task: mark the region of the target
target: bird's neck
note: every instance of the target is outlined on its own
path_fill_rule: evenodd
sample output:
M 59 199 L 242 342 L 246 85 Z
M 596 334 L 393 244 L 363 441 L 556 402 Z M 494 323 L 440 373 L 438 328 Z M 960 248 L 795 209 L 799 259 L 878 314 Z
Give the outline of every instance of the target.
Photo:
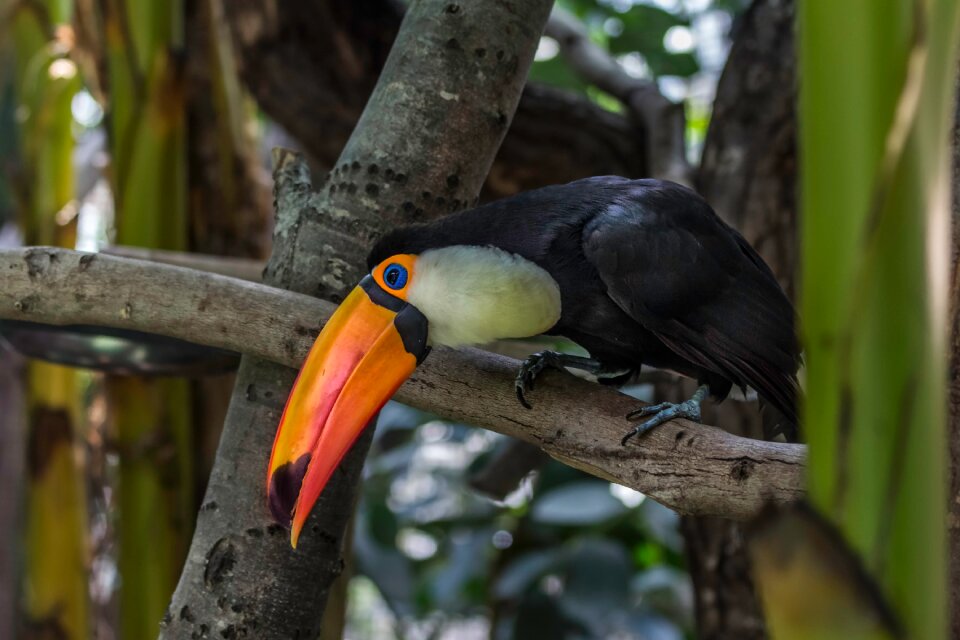
M 499 339 L 527 337 L 541 334 L 555 325 L 560 317 L 561 307 L 559 286 L 545 270 L 524 258 L 493 247 L 453 246 L 426 251 L 417 259 L 416 272 L 407 299 L 429 319 L 429 344 L 440 346 L 454 346 L 484 343 Z

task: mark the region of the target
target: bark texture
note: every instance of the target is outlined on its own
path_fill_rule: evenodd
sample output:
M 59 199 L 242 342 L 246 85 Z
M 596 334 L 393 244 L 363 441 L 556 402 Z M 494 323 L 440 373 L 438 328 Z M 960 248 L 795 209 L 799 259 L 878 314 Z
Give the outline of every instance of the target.
M 718 87 L 713 116 L 697 178 L 698 190 L 727 222 L 739 229 L 770 265 L 788 294 L 793 297 L 797 255 L 796 238 L 796 79 L 793 28 L 793 2 L 781 0 L 757 0 L 743 18 Z M 690 571 L 694 584 L 698 637 L 705 639 L 757 639 L 766 637 L 762 611 L 754 593 L 742 525 L 725 519 L 687 516 L 682 523 Z M 717 408 L 717 423 L 740 435 L 762 439 L 763 429 L 754 403 L 727 402 Z
M 264 277 L 268 284 L 337 301 L 359 278 L 369 244 L 391 224 L 429 218 L 473 203 L 511 118 L 550 5 L 547 0 L 518 4 L 487 1 L 460 4 L 426 0 L 411 6 L 372 96 L 321 192 L 313 195 L 305 166 L 286 153 L 276 157 L 276 222 L 273 253 Z M 264 477 L 270 444 L 295 371 L 267 361 L 247 356 L 242 361 L 227 421 L 187 562 L 160 636 L 165 638 L 202 637 L 313 638 L 319 633 L 321 613 L 331 585 L 341 571 L 344 531 L 356 497 L 356 486 L 370 439 L 369 429 L 347 457 L 316 506 L 296 552 L 290 550 L 285 531 L 270 522 L 264 499 Z M 224 4 L 241 12 L 240 27 L 247 36 L 257 33 L 284 3 L 270 3 L 270 12 L 243 13 L 244 2 Z M 314 2 L 310 20 L 302 19 L 306 8 L 298 3 L 296 24 L 302 29 L 326 23 L 323 4 Z M 304 93 L 317 81 L 278 75 L 269 93 L 283 86 Z M 315 100 L 301 116 L 306 122 L 317 118 Z
M 402 18 L 402 4 L 396 0 L 307 0 L 300 2 L 269 0 L 232 0 L 224 4 L 226 18 L 233 34 L 241 76 L 260 106 L 304 145 L 304 149 L 324 168 L 333 167 L 379 75 Z M 592 175 L 615 174 L 636 178 L 647 174 L 644 123 L 600 109 L 584 97 L 543 86 L 526 87 L 509 132 L 486 179 L 484 197 L 500 197 L 547 184 L 560 183 Z M 510 53 L 501 40 L 513 38 L 514 33 L 494 33 L 468 42 L 452 34 L 444 43 L 480 68 L 508 61 Z M 449 2 L 448 6 L 460 16 L 476 14 L 471 2 Z M 508 118 L 495 112 L 492 117 L 506 126 Z M 303 15 L 318 16 L 304 21 Z
M 678 420 L 665 425 L 625 448 L 618 444 L 627 424 L 623 416 L 639 402 L 614 390 L 559 372 L 545 371 L 531 399 L 535 409 L 527 410 L 517 403 L 512 385 L 519 361 L 475 349 L 436 349 L 397 392 L 395 399 L 452 420 L 483 427 L 533 443 L 558 460 L 602 478 L 637 489 L 681 513 L 714 515 L 741 520 L 753 516 L 765 501 L 790 502 L 802 496 L 805 446 L 741 438 L 718 428 Z M 261 285 L 177 267 L 52 248 L 0 251 L 0 271 L 5 285 L 0 290 L 0 317 L 57 324 L 91 324 L 141 330 L 246 353 L 290 367 L 298 367 L 334 306 L 322 300 Z M 248 442 L 243 459 L 228 458 L 230 477 L 237 486 L 221 487 L 226 500 L 242 502 L 238 518 L 250 518 L 260 539 L 264 526 L 286 546 L 286 531 L 268 527 L 263 485 L 267 454 L 276 424 L 262 425 L 261 442 Z M 245 403 L 265 407 L 278 415 L 287 392 L 254 380 L 242 389 Z M 314 554 L 324 529 L 307 527 L 302 544 L 312 544 L 310 555 L 298 551 L 293 557 L 306 560 Z M 224 503 L 208 495 L 200 519 L 217 515 Z M 325 508 L 345 504 L 327 500 Z
M 798 261 L 796 237 L 796 72 L 794 42 L 794 2 L 790 0 L 757 0 L 742 19 L 728 60 L 718 86 L 712 118 L 696 183 L 697 190 L 708 199 L 717 213 L 742 233 L 771 267 L 790 297 L 794 297 L 794 277 Z

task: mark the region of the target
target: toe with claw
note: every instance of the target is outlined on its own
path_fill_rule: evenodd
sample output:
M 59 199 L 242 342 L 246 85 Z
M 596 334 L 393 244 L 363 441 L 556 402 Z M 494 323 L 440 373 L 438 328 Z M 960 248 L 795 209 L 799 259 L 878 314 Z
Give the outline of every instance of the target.
M 515 387 L 518 400 L 527 410 L 532 408 L 525 397 L 525 393 L 533 391 L 535 378 L 547 367 L 562 370 L 567 367 L 584 370 L 595 374 L 606 371 L 600 362 L 592 358 L 560 353 L 552 351 L 542 351 L 533 354 L 526 359 L 519 369 L 515 381 Z
M 700 404 L 709 392 L 709 388 L 703 384 L 690 399 L 681 403 L 672 403 L 666 402 L 654 405 L 650 405 L 628 413 L 626 418 L 631 421 L 650 417 L 627 433 L 621 440 L 621 445 L 625 445 L 630 438 L 643 434 L 664 423 L 677 418 L 683 418 L 697 422 L 701 422 Z
M 515 388 L 517 397 L 522 406 L 528 409 L 532 408 L 525 397 L 525 393 L 533 391 L 535 379 L 549 363 L 548 352 L 538 352 L 525 359 L 518 371 L 515 381 Z

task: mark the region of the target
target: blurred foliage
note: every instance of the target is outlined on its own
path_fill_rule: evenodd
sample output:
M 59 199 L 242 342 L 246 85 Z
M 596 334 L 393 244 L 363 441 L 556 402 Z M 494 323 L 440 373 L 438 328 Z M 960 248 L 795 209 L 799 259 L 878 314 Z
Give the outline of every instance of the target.
M 104 56 L 109 82 L 109 98 L 106 110 L 112 160 L 112 186 L 116 204 L 116 243 L 123 245 L 172 250 L 187 250 L 187 136 L 182 47 L 184 43 L 184 5 L 160 0 L 108 0 L 103 11 Z M 106 389 L 112 432 L 120 452 L 116 483 L 116 527 L 119 547 L 118 568 L 122 577 L 119 590 L 120 628 L 122 638 L 145 638 L 155 634 L 176 586 L 189 545 L 195 515 L 193 434 L 195 427 L 189 380 L 107 376 Z
M 891 640 L 903 638 L 902 628 L 892 613 L 876 583 L 864 569 L 861 559 L 850 547 L 835 526 L 804 501 L 786 507 L 769 505 L 750 525 L 749 552 L 755 584 L 764 604 L 764 613 L 767 625 L 776 640 L 801 640 L 837 638 L 847 640 Z
M 628 489 L 617 487 L 552 461 L 500 504 L 479 495 L 468 487 L 469 471 L 486 463 L 506 439 L 491 433 L 441 420 L 392 402 L 382 412 L 372 455 L 367 466 L 357 524 L 354 549 L 357 570 L 378 589 L 393 621 L 393 637 L 464 637 L 463 621 L 489 621 L 489 632 L 493 638 L 560 638 L 638 637 L 667 640 L 678 639 L 691 632 L 692 593 L 689 579 L 683 568 L 676 514 Z M 359 633 L 364 624 L 355 611 L 349 628 Z
M 650 2 L 579 0 L 559 0 L 558 4 L 577 16 L 587 27 L 591 40 L 608 51 L 615 57 L 629 56 L 642 61 L 642 66 L 628 65 L 628 70 L 639 77 L 654 80 L 663 76 L 676 76 L 688 79 L 702 71 L 702 55 L 698 50 L 697 33 L 693 32 L 689 51 L 674 51 L 666 43 L 667 32 L 674 27 L 693 28 L 695 19 L 711 13 L 722 13 L 731 18 L 749 6 L 749 0 L 704 0 L 693 2 L 672 1 Z M 587 86 L 569 67 L 560 55 L 544 58 L 546 54 L 542 49 L 530 73 L 534 80 L 585 93 Z M 715 62 L 706 60 L 706 67 L 715 66 Z
M 804 73 L 800 88 L 803 230 L 803 312 L 807 365 L 806 425 L 810 451 L 809 490 L 814 504 L 836 524 L 901 617 L 909 638 L 941 638 L 946 630 L 945 415 L 946 318 L 950 265 L 949 195 L 950 173 L 948 146 L 951 136 L 960 7 L 952 0 L 894 2 L 886 12 L 864 3 L 799 3 L 799 64 Z M 833 632 L 819 637 L 862 637 Z
M 82 395 L 86 375 L 65 367 L 31 362 L 27 372 L 28 434 L 27 470 L 24 505 L 23 552 L 23 575 L 18 627 L 33 636 L 83 640 L 90 633 L 90 605 L 88 589 L 88 517 L 84 467 L 79 445 L 86 421 Z M 4 167 L 19 226 L 27 243 L 73 247 L 76 236 L 75 172 L 72 160 L 75 144 L 71 103 L 81 86 L 79 73 L 56 26 L 71 19 L 71 2 L 47 0 L 18 6 L 0 1 L 0 11 L 9 22 L 0 25 L 0 36 L 13 60 L 8 69 L 12 94 L 6 109 L 12 108 L 18 133 L 5 144 L 8 162 Z
M 74 173 L 72 155 L 75 145 L 71 107 L 73 96 L 81 89 L 81 80 L 75 63 L 67 57 L 67 47 L 58 39 L 61 35 L 52 30 L 54 25 L 70 21 L 70 4 L 51 1 L 35 5 L 24 5 L 12 12 L 10 27 L 14 64 L 15 115 L 19 131 L 17 152 L 18 156 L 13 179 L 20 221 L 26 242 L 32 244 L 72 246 L 75 240 Z
M 12 221 L 14 214 L 13 194 L 9 178 L 17 144 L 17 130 L 14 119 L 15 97 L 11 70 L 0 66 L 0 229 L 7 221 Z M 4 58 L 2 45 L 0 45 L 0 65 L 10 58 Z
M 82 391 L 90 376 L 67 367 L 33 361 L 28 368 L 28 389 L 27 394 L 29 422 L 28 459 L 30 463 L 25 499 L 24 555 L 23 598 L 20 625 L 29 637 L 54 637 L 66 640 L 83 640 L 89 636 L 91 623 L 87 568 L 89 562 L 87 497 L 81 460 L 78 456 L 79 442 L 86 423 Z
M 592 41 L 621 63 L 628 74 L 657 83 L 670 100 L 685 103 L 687 108 L 687 141 L 691 160 L 695 161 L 706 135 L 714 89 L 726 55 L 730 33 L 739 14 L 749 6 L 749 0 L 558 0 L 558 4 L 577 16 L 584 24 Z M 532 80 L 583 94 L 605 109 L 619 113 L 624 108 L 618 100 L 584 82 L 571 68 L 555 45 L 549 43 L 540 47 L 530 73 Z

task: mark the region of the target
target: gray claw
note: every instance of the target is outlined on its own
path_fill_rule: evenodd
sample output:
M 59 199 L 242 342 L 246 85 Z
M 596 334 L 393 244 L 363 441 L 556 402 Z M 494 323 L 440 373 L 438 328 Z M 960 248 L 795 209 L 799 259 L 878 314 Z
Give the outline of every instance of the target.
M 663 402 L 658 404 L 645 406 L 630 412 L 626 415 L 626 420 L 633 421 L 645 416 L 652 415 L 675 405 L 672 403 Z
M 630 438 L 643 434 L 664 423 L 677 418 L 685 418 L 697 422 L 701 422 L 700 403 L 707 394 L 709 388 L 703 384 L 690 399 L 680 403 L 661 403 L 644 407 L 627 414 L 627 419 L 631 421 L 641 417 L 652 416 L 644 422 L 636 426 L 622 438 L 621 445 L 625 445 Z

